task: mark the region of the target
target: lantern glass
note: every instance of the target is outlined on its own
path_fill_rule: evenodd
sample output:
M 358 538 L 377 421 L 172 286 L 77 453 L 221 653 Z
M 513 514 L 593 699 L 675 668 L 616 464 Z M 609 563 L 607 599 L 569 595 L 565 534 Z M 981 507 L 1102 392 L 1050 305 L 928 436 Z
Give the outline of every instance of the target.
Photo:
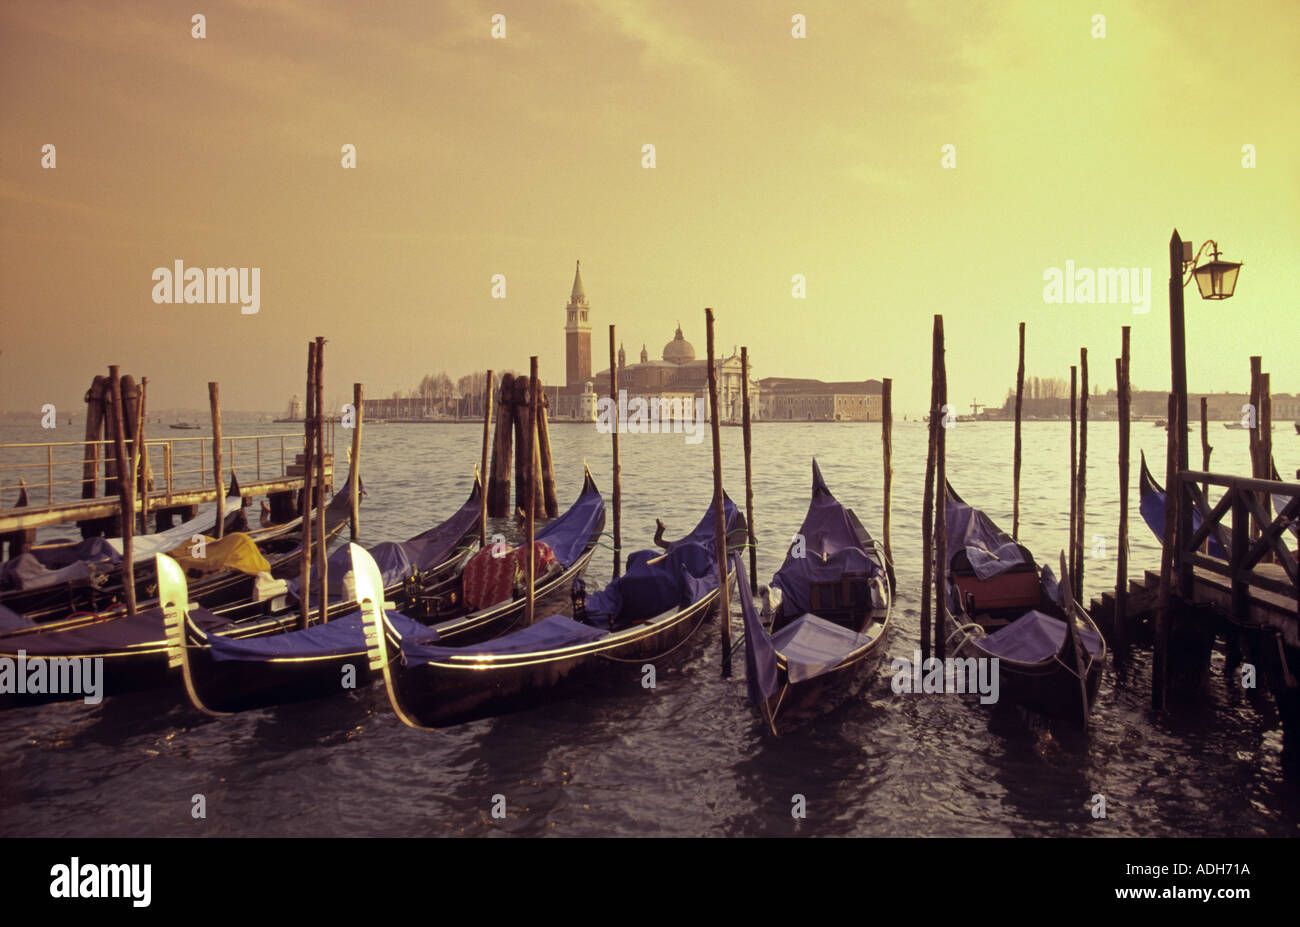
M 1216 260 L 1197 266 L 1194 273 L 1200 293 L 1203 299 L 1219 300 L 1229 298 L 1233 295 L 1238 274 L 1241 264 Z

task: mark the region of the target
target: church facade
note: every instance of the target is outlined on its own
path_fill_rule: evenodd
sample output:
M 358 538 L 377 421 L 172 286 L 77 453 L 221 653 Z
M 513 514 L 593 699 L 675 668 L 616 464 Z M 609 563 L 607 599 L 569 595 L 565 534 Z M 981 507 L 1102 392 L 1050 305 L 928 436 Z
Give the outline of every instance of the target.
M 693 345 L 686 339 L 679 323 L 673 337 L 664 347 L 658 359 L 652 360 L 645 345 L 641 349 L 639 363 L 627 364 L 625 349 L 620 345 L 617 362 L 619 390 L 631 398 L 658 399 L 662 402 L 689 399 L 696 403 L 703 403 L 708 417 L 708 359 L 697 358 Z M 566 381 L 563 387 L 547 387 L 553 418 L 564 420 L 595 421 L 597 399 L 610 396 L 611 371 L 607 368 L 592 375 L 590 308 L 578 264 L 566 312 Z M 740 423 L 742 417 L 741 364 L 739 353 L 734 348 L 729 356 L 715 359 L 719 391 L 720 422 Z M 751 389 L 751 402 L 757 411 L 757 389 Z

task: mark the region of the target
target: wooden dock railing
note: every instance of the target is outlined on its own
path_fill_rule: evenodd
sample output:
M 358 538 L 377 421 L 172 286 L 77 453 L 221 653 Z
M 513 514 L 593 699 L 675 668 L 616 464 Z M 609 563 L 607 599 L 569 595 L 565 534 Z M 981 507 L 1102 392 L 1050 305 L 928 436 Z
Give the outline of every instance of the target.
M 1190 501 L 1201 515 L 1201 524 L 1179 546 L 1179 563 L 1189 577 L 1196 568 L 1226 577 L 1231 583 L 1233 613 L 1239 615 L 1248 614 L 1250 589 L 1258 589 L 1286 597 L 1295 603 L 1300 618 L 1300 584 L 1296 553 L 1286 545 L 1293 527 L 1300 523 L 1300 484 L 1187 470 L 1178 474 L 1185 500 Z M 1201 548 L 1213 536 L 1228 556 L 1227 562 L 1204 554 Z M 1201 485 L 1223 487 L 1224 493 L 1212 508 L 1202 493 Z M 1266 558 L 1275 559 L 1285 579 L 1274 568 L 1272 577 L 1256 569 Z M 1269 517 L 1273 496 L 1287 500 L 1276 517 Z M 1230 539 L 1224 531 L 1223 518 L 1230 514 Z M 1252 532 L 1252 521 L 1264 528 L 1256 534 Z

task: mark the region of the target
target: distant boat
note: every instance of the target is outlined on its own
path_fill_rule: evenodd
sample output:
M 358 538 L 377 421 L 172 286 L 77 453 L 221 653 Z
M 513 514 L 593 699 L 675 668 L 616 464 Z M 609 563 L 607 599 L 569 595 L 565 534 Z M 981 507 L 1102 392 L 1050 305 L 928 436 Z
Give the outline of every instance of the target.
M 178 422 L 170 425 L 170 428 L 176 430 L 198 430 L 202 427 L 200 425 L 186 422 Z

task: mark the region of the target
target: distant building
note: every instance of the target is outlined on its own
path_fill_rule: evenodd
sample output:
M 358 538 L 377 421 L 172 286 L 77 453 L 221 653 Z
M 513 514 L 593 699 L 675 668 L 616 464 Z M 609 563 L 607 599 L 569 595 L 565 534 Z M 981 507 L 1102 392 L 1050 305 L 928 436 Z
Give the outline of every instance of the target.
M 770 377 L 759 381 L 759 419 L 769 421 L 879 421 L 882 416 L 882 383 L 878 380 L 828 382 L 812 379 Z
M 578 264 L 566 312 L 566 381 L 563 387 L 545 387 L 553 419 L 591 421 L 596 418 L 596 401 L 610 395 L 610 372 L 608 368 L 592 375 L 590 307 Z M 620 346 L 617 357 L 619 389 L 627 392 L 629 398 L 692 399 L 708 407 L 708 360 L 696 358 L 694 346 L 686 340 L 679 323 L 673 338 L 665 346 L 659 360 L 651 360 L 644 344 L 640 353 L 640 363 L 626 364 L 626 350 Z M 739 422 L 741 418 L 741 365 L 739 355 L 734 349 L 730 356 L 715 360 L 723 421 Z
M 1240 421 L 1243 417 L 1242 407 L 1250 403 L 1249 393 L 1222 392 L 1218 393 L 1188 393 L 1188 414 L 1192 423 L 1199 421 L 1199 408 L 1202 395 L 1207 399 L 1207 418 L 1212 421 Z M 1168 392 L 1157 390 L 1133 390 L 1131 397 L 1131 416 L 1136 419 L 1165 419 L 1168 411 Z M 1022 418 L 1069 418 L 1069 397 L 1030 399 L 1026 397 L 1022 405 Z M 1300 396 L 1274 392 L 1271 397 L 1271 413 L 1274 424 L 1300 418 Z M 1089 417 L 1118 418 L 1117 392 L 1111 388 L 1104 394 L 1093 394 L 1089 400 Z M 1014 416 L 1015 399 L 1013 393 L 1006 399 L 999 418 L 1009 419 Z
M 627 364 L 625 351 L 620 347 L 618 358 L 618 385 L 620 391 L 626 391 L 629 397 L 657 398 L 663 402 L 689 399 L 704 405 L 708 419 L 708 359 L 697 359 L 693 345 L 686 340 L 679 324 L 672 339 L 664 347 L 659 360 L 651 360 L 644 344 L 640 353 L 641 363 Z M 719 393 L 720 420 L 726 422 L 740 422 L 742 415 L 741 364 L 738 352 L 734 350 L 730 356 L 714 359 Z M 607 368 L 594 375 L 594 387 L 598 396 L 610 395 L 610 372 Z

